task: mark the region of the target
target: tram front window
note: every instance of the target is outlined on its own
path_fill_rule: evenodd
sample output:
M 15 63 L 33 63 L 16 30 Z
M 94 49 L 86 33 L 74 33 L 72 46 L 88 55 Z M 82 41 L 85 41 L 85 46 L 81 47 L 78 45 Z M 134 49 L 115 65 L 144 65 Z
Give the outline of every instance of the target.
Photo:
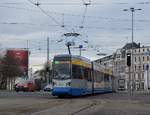
M 70 64 L 54 64 L 54 79 L 69 79 L 70 77 Z

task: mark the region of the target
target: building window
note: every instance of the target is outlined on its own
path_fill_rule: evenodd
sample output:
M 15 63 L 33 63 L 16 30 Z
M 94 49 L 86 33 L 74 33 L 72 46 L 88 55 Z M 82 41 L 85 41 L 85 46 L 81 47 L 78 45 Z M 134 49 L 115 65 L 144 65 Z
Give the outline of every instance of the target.
M 135 72 L 136 70 L 136 64 L 135 66 Z
M 142 73 L 142 79 L 144 79 L 144 73 Z
M 147 51 L 149 51 L 149 48 L 147 48 Z
M 144 89 L 144 82 L 142 82 L 142 84 L 141 88 Z
M 145 50 L 146 49 L 143 49 L 143 53 Z
M 139 58 L 139 63 L 141 60 L 139 56 Z
M 140 48 L 139 51 L 140 53 Z
M 149 61 L 149 56 L 147 56 L 147 61 Z
M 139 81 L 141 77 L 139 73 L 138 76 Z
M 135 58 L 135 63 L 136 61 L 136 56 Z
M 136 54 L 136 49 L 135 52 Z
M 144 60 L 144 55 L 143 57 L 143 62 Z
M 144 71 L 144 67 L 145 67 L 143 63 L 143 69 Z

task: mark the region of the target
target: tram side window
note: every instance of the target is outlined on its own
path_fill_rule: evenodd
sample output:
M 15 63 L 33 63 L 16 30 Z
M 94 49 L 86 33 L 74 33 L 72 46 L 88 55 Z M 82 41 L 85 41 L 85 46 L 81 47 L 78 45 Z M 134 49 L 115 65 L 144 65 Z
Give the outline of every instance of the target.
M 91 81 L 91 72 L 89 68 L 82 67 L 84 68 L 82 69 L 83 71 L 84 78 L 89 81 Z
M 105 82 L 109 82 L 109 75 L 108 77 L 105 73 L 104 80 Z
M 81 68 L 82 70 L 81 66 L 76 65 L 72 65 L 72 75 L 74 79 L 81 79 L 82 77 L 82 75 Z
M 96 82 L 97 81 L 96 76 L 96 71 L 94 71 L 94 81 Z
M 91 81 L 92 81 L 91 70 L 92 69 L 88 69 L 88 80 Z
M 103 81 L 103 76 L 101 72 L 97 71 L 95 71 L 95 73 L 94 80 L 97 82 L 99 82 Z
M 88 81 L 88 72 L 87 68 L 83 68 L 85 80 L 86 78 Z
M 86 68 L 87 72 L 88 81 L 91 81 L 91 71 L 88 67 L 87 70 Z

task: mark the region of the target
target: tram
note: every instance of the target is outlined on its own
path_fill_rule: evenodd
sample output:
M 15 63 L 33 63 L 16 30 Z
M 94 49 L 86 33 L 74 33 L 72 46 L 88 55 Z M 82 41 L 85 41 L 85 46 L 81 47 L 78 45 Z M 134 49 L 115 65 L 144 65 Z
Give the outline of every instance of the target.
M 95 62 L 92 62 L 88 59 L 84 57 L 80 56 L 65 54 L 61 55 L 58 55 L 54 56 L 53 65 L 53 72 L 52 85 L 53 83 L 52 95 L 57 96 L 62 96 L 66 95 L 73 96 L 80 96 L 89 94 L 100 93 L 112 92 L 113 77 L 112 72 L 111 70 L 106 68 L 106 67 L 100 65 Z

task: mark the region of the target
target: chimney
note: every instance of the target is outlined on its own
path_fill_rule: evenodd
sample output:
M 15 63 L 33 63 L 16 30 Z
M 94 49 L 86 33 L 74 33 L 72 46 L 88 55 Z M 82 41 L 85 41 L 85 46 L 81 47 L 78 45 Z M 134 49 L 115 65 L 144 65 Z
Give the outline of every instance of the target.
M 138 43 L 138 47 L 140 48 L 140 43 Z

